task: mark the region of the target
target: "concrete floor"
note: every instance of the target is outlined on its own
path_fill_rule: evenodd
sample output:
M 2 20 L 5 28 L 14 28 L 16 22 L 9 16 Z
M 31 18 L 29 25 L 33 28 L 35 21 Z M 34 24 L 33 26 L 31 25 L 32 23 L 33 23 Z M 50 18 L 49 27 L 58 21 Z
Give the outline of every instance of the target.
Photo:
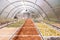
M 17 28 L 12 28 L 14 27 L 10 28 L 5 27 L 5 28 L 0 29 L 0 40 L 9 40 L 9 39 L 14 32 L 15 32 Z

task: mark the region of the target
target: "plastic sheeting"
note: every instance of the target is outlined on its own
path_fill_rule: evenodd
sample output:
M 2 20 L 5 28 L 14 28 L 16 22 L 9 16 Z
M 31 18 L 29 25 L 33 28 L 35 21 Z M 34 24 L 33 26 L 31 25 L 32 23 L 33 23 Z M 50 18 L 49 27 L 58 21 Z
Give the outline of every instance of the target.
M 59 2 L 60 2 L 60 0 L 0 0 L 0 16 L 6 17 L 6 18 L 9 18 L 9 17 L 11 18 L 10 16 L 12 16 L 13 15 L 13 12 L 14 14 L 17 14 L 17 11 L 20 11 L 21 14 L 21 10 L 23 11 L 23 10 L 26 10 L 27 9 L 27 10 L 32 10 L 33 12 L 32 14 L 35 13 L 35 14 L 40 14 L 40 17 L 44 18 L 49 20 L 55 20 L 56 19 L 56 20 L 60 20 L 60 3 Z M 17 8 L 20 7 L 20 10 Z M 26 7 L 26 6 L 29 6 L 29 7 Z M 17 10 L 16 13 L 15 10 Z M 21 6 L 23 6 L 22 8 Z M 31 11 L 29 11 L 31 13 Z M 15 12 L 15 13 L 14 13 Z

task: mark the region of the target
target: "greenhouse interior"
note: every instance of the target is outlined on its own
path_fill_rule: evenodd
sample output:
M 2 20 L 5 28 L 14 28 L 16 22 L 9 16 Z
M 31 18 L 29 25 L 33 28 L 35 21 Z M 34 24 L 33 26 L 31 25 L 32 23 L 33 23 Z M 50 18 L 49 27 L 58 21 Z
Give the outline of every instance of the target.
M 0 40 L 60 40 L 60 0 L 0 0 Z

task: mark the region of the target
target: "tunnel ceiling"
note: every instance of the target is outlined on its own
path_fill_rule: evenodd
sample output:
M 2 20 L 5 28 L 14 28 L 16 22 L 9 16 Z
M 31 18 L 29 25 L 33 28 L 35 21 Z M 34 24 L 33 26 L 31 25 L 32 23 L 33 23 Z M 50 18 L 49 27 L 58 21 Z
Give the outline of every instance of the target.
M 14 17 L 14 14 L 15 16 L 18 12 L 22 13 L 20 12 L 27 9 L 28 11 L 29 9 L 30 14 L 32 12 L 36 14 L 39 14 L 41 16 L 39 17 L 45 18 L 45 16 L 48 20 L 52 18 L 59 19 L 60 19 L 60 6 L 59 2 L 60 2 L 59 0 L 0 0 L 0 16 L 3 16 L 7 18 L 11 17 L 9 18 Z

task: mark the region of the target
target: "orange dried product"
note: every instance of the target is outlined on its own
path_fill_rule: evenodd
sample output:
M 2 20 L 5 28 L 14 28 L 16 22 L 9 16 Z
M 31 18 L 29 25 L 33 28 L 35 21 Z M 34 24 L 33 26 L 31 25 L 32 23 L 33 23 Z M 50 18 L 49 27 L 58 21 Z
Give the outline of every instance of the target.
M 40 36 L 39 35 L 39 34 L 36 29 L 35 26 L 31 20 L 32 19 L 27 19 L 25 22 L 25 23 L 21 29 L 17 31 L 19 33 L 15 34 L 18 36 L 16 36 L 11 40 L 42 40 Z M 33 37 L 33 35 L 34 35 L 34 36 Z M 36 35 L 37 35 L 37 36 L 36 37 Z

